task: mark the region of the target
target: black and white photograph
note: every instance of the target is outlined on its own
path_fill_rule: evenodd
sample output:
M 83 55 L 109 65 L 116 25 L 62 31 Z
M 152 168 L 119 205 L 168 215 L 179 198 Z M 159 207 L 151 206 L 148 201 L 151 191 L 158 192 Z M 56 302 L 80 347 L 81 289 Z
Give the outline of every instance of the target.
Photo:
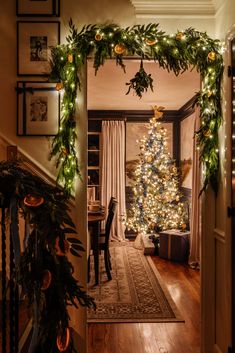
M 59 127 L 60 105 L 60 93 L 56 91 L 54 83 L 42 82 L 34 82 L 18 81 L 16 89 L 17 93 L 17 132 L 18 136 L 53 136 L 57 134 Z
M 17 74 L 20 76 L 48 76 L 50 72 L 50 55 L 51 47 L 55 46 L 60 43 L 60 23 L 57 21 L 45 21 L 41 22 L 37 21 L 17 21 Z
M 41 122 L 49 120 L 48 119 L 47 115 L 48 105 L 48 97 L 38 96 L 33 96 L 31 97 L 30 112 L 30 121 L 37 121 Z
M 39 36 L 31 36 L 30 39 L 30 61 L 47 61 L 47 37 L 45 36 L 41 37 Z

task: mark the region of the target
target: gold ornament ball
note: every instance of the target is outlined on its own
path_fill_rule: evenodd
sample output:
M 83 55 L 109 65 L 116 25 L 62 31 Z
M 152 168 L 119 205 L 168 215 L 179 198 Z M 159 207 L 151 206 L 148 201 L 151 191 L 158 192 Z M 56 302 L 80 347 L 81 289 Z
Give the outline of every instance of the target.
M 178 40 L 182 40 L 184 37 L 184 33 L 182 32 L 178 32 L 176 35 L 176 39 Z
M 100 33 L 96 33 L 95 38 L 96 41 L 101 41 L 102 39 L 102 35 Z
M 145 43 L 150 46 L 152 46 L 156 44 L 157 43 L 157 39 L 151 39 L 153 40 L 146 38 L 145 39 Z
M 74 55 L 70 54 L 68 56 L 68 61 L 69 63 L 73 63 L 73 56 Z
M 148 156 L 147 158 L 147 162 L 151 163 L 153 159 L 151 156 Z
M 185 231 L 187 227 L 187 226 L 184 222 L 181 227 L 183 231 Z
M 216 58 L 216 53 L 212 51 L 208 53 L 208 59 L 212 61 L 214 61 Z
M 116 44 L 114 48 L 114 52 L 119 55 L 123 54 L 124 53 L 126 48 L 125 47 L 123 44 Z
M 61 82 L 57 82 L 59 83 L 56 83 L 56 87 L 55 87 L 57 91 L 59 91 L 63 88 L 63 84 Z

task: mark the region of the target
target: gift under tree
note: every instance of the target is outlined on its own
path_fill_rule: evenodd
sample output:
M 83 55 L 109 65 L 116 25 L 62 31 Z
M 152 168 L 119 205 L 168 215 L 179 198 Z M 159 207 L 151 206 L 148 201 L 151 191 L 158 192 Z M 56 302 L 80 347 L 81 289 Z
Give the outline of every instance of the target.
M 169 229 L 184 229 L 186 218 L 185 210 L 184 206 L 180 200 L 181 196 L 179 190 L 179 178 L 177 169 L 174 162 L 169 153 L 167 143 L 167 131 L 159 120 L 163 115 L 163 107 L 153 106 L 154 115 L 150 120 L 150 125 L 147 138 L 146 136 L 139 142 L 140 146 L 139 162 L 135 171 L 135 179 L 133 191 L 134 195 L 133 201 L 130 208 L 130 214 L 126 222 L 127 227 L 139 233 L 144 234 Z

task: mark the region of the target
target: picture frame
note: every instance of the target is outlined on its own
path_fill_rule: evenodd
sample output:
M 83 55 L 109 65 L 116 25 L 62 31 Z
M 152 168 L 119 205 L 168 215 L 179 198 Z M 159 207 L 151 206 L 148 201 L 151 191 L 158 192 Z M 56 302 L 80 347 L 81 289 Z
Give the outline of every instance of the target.
M 60 93 L 55 89 L 56 83 L 37 81 L 17 81 L 17 85 L 16 89 L 17 93 L 17 136 L 54 136 L 58 133 L 60 117 Z
M 17 21 L 17 76 L 48 76 L 50 73 L 50 47 L 60 44 L 60 21 Z
M 16 14 L 17 16 L 28 17 L 59 17 L 60 15 L 60 0 L 16 0 Z

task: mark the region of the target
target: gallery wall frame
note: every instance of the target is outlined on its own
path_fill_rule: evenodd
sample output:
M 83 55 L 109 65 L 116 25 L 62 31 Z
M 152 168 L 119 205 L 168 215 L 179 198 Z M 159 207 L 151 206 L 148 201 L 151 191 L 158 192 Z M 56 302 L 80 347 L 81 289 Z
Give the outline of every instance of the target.
M 60 0 L 16 0 L 16 14 L 17 16 L 26 17 L 59 17 L 60 15 Z
M 60 94 L 55 87 L 55 83 L 38 81 L 17 81 L 17 85 L 16 89 L 17 95 L 17 136 L 55 136 L 57 133 L 59 128 L 60 114 Z
M 49 76 L 50 72 L 50 59 L 51 47 L 60 44 L 60 21 L 17 21 L 17 76 Z

